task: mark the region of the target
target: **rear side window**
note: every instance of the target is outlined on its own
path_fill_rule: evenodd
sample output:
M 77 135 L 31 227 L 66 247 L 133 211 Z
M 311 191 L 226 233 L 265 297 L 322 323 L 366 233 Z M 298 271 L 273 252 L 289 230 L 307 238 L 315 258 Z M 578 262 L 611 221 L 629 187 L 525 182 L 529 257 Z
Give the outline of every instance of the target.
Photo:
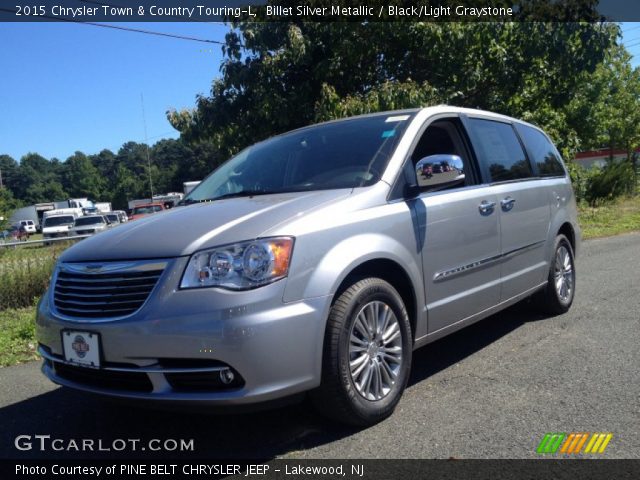
M 530 158 L 537 166 L 538 172 L 540 177 L 564 176 L 565 172 L 562 166 L 557 150 L 544 134 L 537 129 L 524 125 L 517 124 L 517 129 L 524 142 Z
M 469 119 L 470 135 L 479 160 L 483 169 L 489 177 L 491 182 L 496 182 L 523 179 L 533 177 L 531 166 L 513 128 L 510 124 L 490 120 L 478 119 Z

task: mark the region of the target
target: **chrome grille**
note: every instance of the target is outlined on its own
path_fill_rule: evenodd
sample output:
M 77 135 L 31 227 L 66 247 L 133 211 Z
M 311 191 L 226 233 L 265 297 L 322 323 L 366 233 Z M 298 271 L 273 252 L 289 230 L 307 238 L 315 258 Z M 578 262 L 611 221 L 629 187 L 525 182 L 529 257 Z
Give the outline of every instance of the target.
M 69 317 L 94 318 L 109 318 L 127 316 L 138 310 L 144 303 L 157 283 L 164 270 L 166 264 L 157 262 L 144 264 L 88 265 L 62 265 L 56 275 L 54 291 L 54 302 L 56 310 L 61 314 Z

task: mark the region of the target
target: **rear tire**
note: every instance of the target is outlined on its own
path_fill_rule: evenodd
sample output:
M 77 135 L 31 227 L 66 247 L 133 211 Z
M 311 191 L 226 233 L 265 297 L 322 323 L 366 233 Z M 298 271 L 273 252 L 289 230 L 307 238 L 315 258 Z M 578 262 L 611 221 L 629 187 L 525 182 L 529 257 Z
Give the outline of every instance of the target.
M 543 312 L 552 315 L 558 315 L 567 312 L 571 306 L 575 295 L 576 278 L 574 256 L 573 250 L 571 244 L 565 235 L 560 234 L 556 238 L 548 275 L 548 282 L 544 289 L 537 293 L 533 299 L 537 308 Z
M 321 386 L 310 394 L 313 403 L 322 414 L 344 423 L 359 426 L 373 425 L 391 415 L 402 395 L 409 377 L 413 347 L 411 329 L 407 312 L 401 297 L 390 284 L 380 278 L 366 278 L 353 284 L 337 298 L 330 311 L 324 341 Z

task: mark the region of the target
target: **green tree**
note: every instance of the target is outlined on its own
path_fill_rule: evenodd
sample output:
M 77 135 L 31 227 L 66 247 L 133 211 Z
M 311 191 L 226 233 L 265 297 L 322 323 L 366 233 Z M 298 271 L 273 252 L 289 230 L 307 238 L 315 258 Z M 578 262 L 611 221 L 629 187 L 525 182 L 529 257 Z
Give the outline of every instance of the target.
M 136 197 L 136 183 L 132 174 L 123 164 L 119 164 L 116 170 L 115 181 L 111 198 L 112 206 L 115 209 L 128 209 L 128 201 Z
M 0 188 L 0 232 L 9 226 L 9 219 L 13 211 L 17 206 L 16 202 L 11 193 L 11 191 L 6 188 Z
M 65 188 L 70 197 L 87 197 L 93 200 L 99 200 L 103 198 L 103 194 L 105 187 L 105 182 L 99 171 L 84 153 L 78 151 L 65 161 L 64 183 Z
M 375 22 L 353 23 L 275 23 L 241 22 L 227 35 L 220 78 L 213 82 L 211 95 L 198 98 L 195 110 L 168 111 L 168 118 L 185 140 L 208 139 L 226 157 L 247 145 L 275 134 L 324 119 L 389 108 L 415 107 L 442 102 L 469 107 L 482 108 L 531 119 L 558 132 L 557 137 L 572 146 L 575 135 L 563 135 L 571 132 L 563 109 L 580 85 L 584 72 L 594 72 L 616 40 L 617 25 L 593 23 L 488 22 L 468 23 L 391 23 Z
M 91 162 L 98 170 L 102 179 L 104 180 L 103 191 L 104 199 L 110 199 L 113 194 L 113 191 L 116 180 L 117 162 L 116 156 L 110 149 L 104 149 L 97 154 L 88 156 Z
M 18 174 L 19 166 L 15 159 L 8 155 L 0 155 L 0 172 L 2 180 L 2 185 L 3 187 L 11 189 L 15 188 L 15 182 L 18 181 Z
M 50 161 L 38 154 L 34 153 L 29 153 L 21 158 L 19 167 L 11 183 L 11 188 L 16 197 L 27 204 L 37 203 L 58 200 L 65 198 L 64 188 L 62 186 L 60 177 L 62 169 L 62 164 L 56 159 Z

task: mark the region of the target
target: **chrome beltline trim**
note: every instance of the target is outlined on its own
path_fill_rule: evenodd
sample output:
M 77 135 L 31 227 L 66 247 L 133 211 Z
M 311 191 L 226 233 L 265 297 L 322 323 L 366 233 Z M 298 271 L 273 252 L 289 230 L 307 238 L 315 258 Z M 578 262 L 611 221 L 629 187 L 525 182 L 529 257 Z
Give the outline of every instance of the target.
M 500 254 L 489 257 L 467 264 L 443 271 L 435 273 L 433 279 L 434 282 L 443 281 L 464 273 L 492 264 L 515 255 L 534 248 L 546 242 L 543 240 Z

